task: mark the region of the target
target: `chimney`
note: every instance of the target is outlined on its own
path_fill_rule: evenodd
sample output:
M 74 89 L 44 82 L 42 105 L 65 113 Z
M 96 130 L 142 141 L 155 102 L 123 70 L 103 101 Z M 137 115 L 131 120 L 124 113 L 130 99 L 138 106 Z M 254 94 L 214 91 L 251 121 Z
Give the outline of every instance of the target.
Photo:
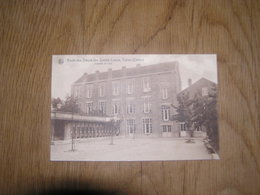
M 190 77 L 188 80 L 188 86 L 191 86 L 192 84 L 192 79 Z
M 122 70 L 123 76 L 126 76 L 126 67 L 124 66 L 123 65 Z
M 100 79 L 99 78 L 99 71 L 97 70 L 95 74 L 96 80 Z
M 108 78 L 111 79 L 112 77 L 112 68 L 109 68 L 108 71 Z

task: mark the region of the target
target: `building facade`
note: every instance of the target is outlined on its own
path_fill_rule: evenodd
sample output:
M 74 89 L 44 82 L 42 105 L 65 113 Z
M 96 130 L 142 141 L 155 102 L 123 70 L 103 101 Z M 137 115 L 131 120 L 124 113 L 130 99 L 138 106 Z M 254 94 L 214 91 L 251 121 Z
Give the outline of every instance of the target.
M 177 61 L 146 66 L 142 66 L 138 65 L 133 68 L 129 68 L 123 67 L 118 70 L 109 69 L 105 72 L 101 72 L 97 71 L 91 74 L 86 73 L 75 82 L 72 85 L 71 92 L 73 97 L 77 99 L 78 105 L 83 113 L 87 115 L 104 114 L 102 115 L 111 117 L 115 116 L 120 119 L 120 128 L 119 135 L 124 136 L 133 136 L 164 137 L 179 136 L 179 129 L 177 123 L 170 120 L 170 115 L 174 114 L 175 110 L 172 105 L 177 103 L 177 95 L 181 89 L 181 84 L 179 70 Z

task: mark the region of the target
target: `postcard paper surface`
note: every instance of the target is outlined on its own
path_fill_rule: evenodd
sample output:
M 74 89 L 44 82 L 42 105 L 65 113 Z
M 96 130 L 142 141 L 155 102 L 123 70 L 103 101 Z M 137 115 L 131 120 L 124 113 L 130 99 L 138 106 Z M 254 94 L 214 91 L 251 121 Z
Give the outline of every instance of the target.
M 216 55 L 208 54 L 206 55 L 53 55 L 52 61 L 51 141 L 50 145 L 51 161 L 154 161 L 187 160 L 219 159 L 219 148 L 217 110 L 217 68 Z

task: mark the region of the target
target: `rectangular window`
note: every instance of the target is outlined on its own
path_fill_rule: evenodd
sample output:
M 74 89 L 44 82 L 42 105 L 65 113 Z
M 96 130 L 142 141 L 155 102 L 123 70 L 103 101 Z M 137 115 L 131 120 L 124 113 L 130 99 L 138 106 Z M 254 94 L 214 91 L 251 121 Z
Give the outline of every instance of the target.
M 162 105 L 162 120 L 165 121 L 169 121 L 170 115 L 170 106 L 168 106 Z
M 184 122 L 182 123 L 180 123 L 181 131 L 186 131 L 186 126 Z
M 202 90 L 202 96 L 207 96 L 208 94 L 208 88 L 207 87 L 203 87 Z
M 131 134 L 135 133 L 135 128 L 136 130 L 135 124 L 135 120 L 134 119 L 130 119 L 128 120 L 127 121 L 127 129 L 129 134 Z
M 86 96 L 87 98 L 91 98 L 92 97 L 92 93 L 93 85 L 91 84 L 92 85 L 87 85 L 86 88 Z
M 127 83 L 127 94 L 133 94 L 134 88 L 134 80 L 128 80 Z
M 115 95 L 119 95 L 120 91 L 120 83 L 118 82 L 112 82 L 112 94 Z
M 81 103 L 76 103 L 76 106 L 81 113 L 81 108 L 82 110 L 81 106 Z
M 147 119 L 143 119 L 143 130 L 144 134 L 148 134 L 152 133 L 152 119 L 148 118 Z
M 150 91 L 151 90 L 150 83 L 150 78 L 148 77 L 144 77 L 143 80 L 143 91 L 146 92 Z
M 167 99 L 168 97 L 168 88 L 167 87 L 163 87 L 161 90 L 162 95 L 162 99 Z
M 105 95 L 105 84 L 103 83 L 101 84 L 99 84 L 99 88 L 98 89 L 99 93 L 99 97 L 104 97 Z
M 127 110 L 127 114 L 131 114 L 135 113 L 135 106 L 133 101 L 127 101 L 127 105 L 126 110 Z
M 163 132 L 171 132 L 171 125 L 164 125 L 162 126 L 163 128 Z
M 144 103 L 143 107 L 144 109 L 144 113 L 150 113 L 151 111 L 151 97 L 144 97 Z
M 80 97 L 80 86 L 75 86 L 74 89 L 74 97 L 77 97 L 75 98 Z
M 106 102 L 99 102 L 99 111 L 104 114 L 106 113 Z
M 114 102 L 112 104 L 112 114 L 115 115 L 119 114 L 120 112 L 120 102 L 118 101 Z
M 88 114 L 92 112 L 93 110 L 93 103 L 91 102 L 87 103 L 86 104 L 86 113 Z

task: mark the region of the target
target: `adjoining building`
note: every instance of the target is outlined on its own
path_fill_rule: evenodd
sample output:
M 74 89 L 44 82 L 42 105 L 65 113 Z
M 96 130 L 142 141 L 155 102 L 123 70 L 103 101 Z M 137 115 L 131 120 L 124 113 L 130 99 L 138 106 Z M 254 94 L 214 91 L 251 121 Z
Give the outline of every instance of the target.
M 204 97 L 208 97 L 210 94 L 215 93 L 217 92 L 213 90 L 216 89 L 217 85 L 217 84 L 207 79 L 203 78 L 201 78 L 193 84 L 191 79 L 188 80 L 189 86 L 185 89 L 181 91 L 177 96 L 188 95 L 189 99 L 192 100 L 198 96 Z M 206 135 L 206 130 L 204 126 L 199 126 L 194 129 L 194 137 L 205 137 Z M 187 128 L 185 124 L 185 123 L 180 122 L 179 125 L 180 136 L 183 137 L 188 136 L 187 132 Z
M 190 78 L 188 81 L 189 86 L 180 92 L 178 95 L 187 94 L 187 93 L 189 94 L 189 98 L 192 99 L 196 96 L 194 95 L 207 96 L 211 93 L 212 93 L 212 89 L 216 87 L 217 86 L 216 83 L 213 82 L 207 79 L 203 78 L 199 79 L 199 80 L 192 84 L 192 80 Z
M 117 117 L 121 120 L 119 135 L 124 136 L 133 136 L 140 137 L 144 136 L 155 137 L 172 137 L 170 136 L 179 137 L 179 130 L 178 123 L 170 120 L 170 116 L 176 112 L 173 106 L 177 104 L 177 96 L 181 89 L 181 84 L 178 63 L 176 62 L 167 62 L 169 63 L 164 63 L 146 66 L 142 66 L 138 65 L 133 68 L 129 68 L 123 67 L 118 70 L 109 69 L 105 72 L 101 72 L 97 71 L 90 74 L 86 73 L 73 83 L 71 88 L 71 92 L 74 98 L 76 98 L 81 111 L 87 115 L 93 115 L 96 113 L 103 113 L 104 116 Z

